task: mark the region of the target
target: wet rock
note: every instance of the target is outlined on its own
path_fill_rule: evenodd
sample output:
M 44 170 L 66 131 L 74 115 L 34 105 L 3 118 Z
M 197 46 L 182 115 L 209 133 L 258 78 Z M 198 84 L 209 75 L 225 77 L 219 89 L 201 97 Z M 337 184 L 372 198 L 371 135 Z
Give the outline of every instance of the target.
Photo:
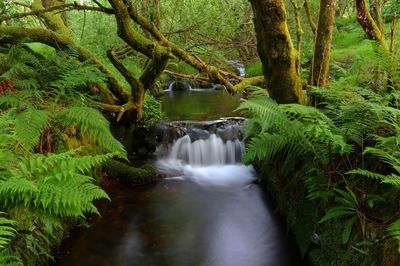
M 206 130 L 198 128 L 192 128 L 188 130 L 187 134 L 189 135 L 192 142 L 201 139 L 207 139 L 210 135 L 210 133 Z
M 163 122 L 159 123 L 155 129 L 158 143 L 171 143 L 175 140 L 186 135 L 189 135 L 192 141 L 200 139 L 204 139 L 208 138 L 211 134 L 215 134 L 220 137 L 225 141 L 237 139 L 242 139 L 243 133 L 242 123 L 245 119 L 241 117 L 228 117 L 215 120 L 198 122 L 199 121 L 185 121 Z

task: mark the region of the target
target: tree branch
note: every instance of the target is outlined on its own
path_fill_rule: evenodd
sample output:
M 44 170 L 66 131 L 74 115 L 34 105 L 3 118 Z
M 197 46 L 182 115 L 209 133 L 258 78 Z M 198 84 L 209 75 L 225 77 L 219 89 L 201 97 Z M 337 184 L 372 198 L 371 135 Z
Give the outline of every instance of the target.
M 315 36 L 317 28 L 316 23 L 315 23 L 312 15 L 311 8 L 309 5 L 308 0 L 304 0 L 303 4 L 304 6 L 307 17 L 307 19 L 309 23 L 311 29 Z
M 75 1 L 74 3 L 70 4 L 66 4 L 62 5 L 54 6 L 47 8 L 33 10 L 29 12 L 13 14 L 5 16 L 7 15 L 0 16 L 0 21 L 5 21 L 13 19 L 18 19 L 30 16 L 35 16 L 50 12 L 59 10 L 62 12 L 66 11 L 79 10 L 95 11 L 104 13 L 109 15 L 114 14 L 113 10 L 108 8 L 102 7 L 89 6 L 77 4 Z M 29 6 L 27 6 L 31 8 L 33 7 Z
M 257 76 L 255 77 L 245 78 L 241 80 L 242 81 L 235 85 L 235 90 L 238 91 L 242 91 L 248 87 L 251 86 L 261 86 L 266 84 L 266 80 L 265 80 L 264 76 Z
M 234 86 L 227 80 L 223 76 L 218 68 L 206 64 L 201 60 L 197 60 L 195 56 L 190 55 L 177 45 L 169 41 L 157 28 L 153 23 L 144 17 L 139 14 L 134 6 L 129 1 L 128 8 L 129 16 L 144 29 L 150 33 L 158 41 L 165 47 L 171 48 L 172 53 L 187 63 L 191 65 L 200 71 L 208 73 L 210 79 L 214 82 L 225 86 L 229 93 L 234 94 L 237 92 Z M 117 0 L 109 0 L 114 2 Z
M 133 95 L 135 91 L 143 88 L 143 84 L 134 76 L 132 72 L 127 69 L 114 55 L 112 49 L 108 49 L 107 52 L 107 56 L 116 69 L 120 72 L 125 79 L 130 85 L 132 90 L 131 92 Z

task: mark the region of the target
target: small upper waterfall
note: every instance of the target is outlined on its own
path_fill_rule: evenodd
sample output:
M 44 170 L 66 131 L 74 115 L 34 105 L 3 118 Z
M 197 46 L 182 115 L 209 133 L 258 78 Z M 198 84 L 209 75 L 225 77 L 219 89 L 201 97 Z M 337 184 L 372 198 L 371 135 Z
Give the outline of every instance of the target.
M 229 60 L 228 63 L 236 67 L 239 73 L 240 78 L 241 77 L 245 77 L 246 75 L 245 67 L 244 64 L 241 63 L 237 61 L 233 60 Z
M 162 125 L 160 129 L 162 142 L 158 147 L 156 153 L 158 157 L 157 166 L 159 171 L 171 177 L 184 177 L 198 183 L 212 185 L 240 185 L 249 183 L 255 179 L 252 166 L 242 166 L 241 161 L 244 150 L 244 145 L 241 140 L 242 134 L 241 118 L 232 118 L 199 123 L 193 122 L 175 122 Z
M 176 81 L 172 81 L 168 86 L 166 90 L 164 91 L 172 91 L 174 84 L 175 86 Z

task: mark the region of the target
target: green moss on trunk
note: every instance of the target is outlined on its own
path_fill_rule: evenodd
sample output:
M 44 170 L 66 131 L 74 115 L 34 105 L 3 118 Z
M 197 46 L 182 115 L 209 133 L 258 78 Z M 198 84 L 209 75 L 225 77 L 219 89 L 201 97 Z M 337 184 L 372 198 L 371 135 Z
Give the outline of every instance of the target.
M 296 65 L 296 60 L 297 56 L 291 39 L 286 21 L 286 12 L 284 4 L 282 0 L 250 0 L 253 8 L 255 28 L 257 37 L 257 44 L 258 50 L 263 66 L 263 73 L 265 77 L 270 96 L 280 103 L 303 103 L 302 86 L 301 80 Z

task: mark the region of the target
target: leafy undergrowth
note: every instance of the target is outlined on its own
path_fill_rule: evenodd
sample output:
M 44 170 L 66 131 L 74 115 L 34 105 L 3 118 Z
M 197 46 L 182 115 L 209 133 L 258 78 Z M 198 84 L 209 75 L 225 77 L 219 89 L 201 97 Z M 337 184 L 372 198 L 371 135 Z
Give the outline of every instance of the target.
M 97 110 L 87 104 L 96 98 L 83 93 L 83 88 L 104 82 L 106 77 L 88 62 L 81 64 L 70 54 L 57 54 L 47 57 L 40 56 L 18 45 L 11 48 L 1 65 L 6 67 L 0 77 L 3 95 L 0 99 L 0 265 L 37 265 L 51 259 L 50 250 L 63 236 L 66 225 L 84 223 L 86 214 L 98 213 L 93 201 L 100 199 L 108 199 L 107 195 L 96 183 L 95 177 L 99 177 L 101 165 L 114 157 L 127 158 L 126 152 L 122 144 L 111 135 L 109 121 Z
M 333 84 L 331 89 L 313 88 L 311 96 L 316 107 L 293 104 L 279 105 L 266 96 L 255 96 L 242 103 L 239 109 L 247 111 L 250 118 L 246 123 L 245 131 L 246 151 L 244 158 L 246 163 L 255 163 L 276 195 L 279 209 L 286 214 L 288 225 L 294 233 L 302 254 L 313 258 L 313 261 L 325 262 L 334 260 L 336 265 L 358 265 L 376 263 L 380 265 L 387 265 L 384 258 L 395 257 L 394 266 L 399 260 L 396 239 L 400 239 L 399 191 L 400 187 L 400 95 L 398 91 L 383 86 L 378 89 L 365 86 L 371 84 L 368 79 L 348 75 L 343 78 L 353 81 L 348 87 L 339 81 Z M 385 59 L 379 58 L 374 61 L 384 63 Z

